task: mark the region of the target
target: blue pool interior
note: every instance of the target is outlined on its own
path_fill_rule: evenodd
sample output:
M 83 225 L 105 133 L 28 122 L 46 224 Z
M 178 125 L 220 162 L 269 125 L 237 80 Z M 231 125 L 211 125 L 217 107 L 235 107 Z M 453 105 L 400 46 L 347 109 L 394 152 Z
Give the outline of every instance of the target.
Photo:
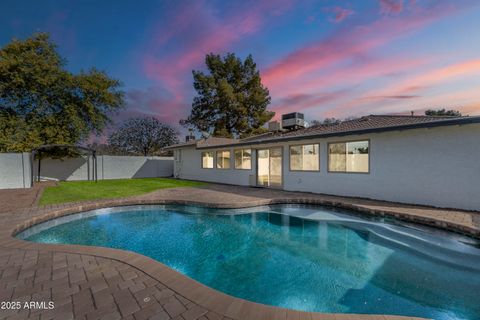
M 117 248 L 133 251 L 153 258 L 188 276 L 213 288 L 234 296 L 261 303 L 305 311 L 404 315 L 441 319 L 480 319 L 480 245 L 476 240 L 436 230 L 402 224 L 398 221 L 368 218 L 346 211 L 316 206 L 292 205 L 276 205 L 246 209 L 224 210 L 185 206 L 139 206 L 104 209 L 63 217 L 37 225 L 16 236 L 34 242 L 76 244 Z

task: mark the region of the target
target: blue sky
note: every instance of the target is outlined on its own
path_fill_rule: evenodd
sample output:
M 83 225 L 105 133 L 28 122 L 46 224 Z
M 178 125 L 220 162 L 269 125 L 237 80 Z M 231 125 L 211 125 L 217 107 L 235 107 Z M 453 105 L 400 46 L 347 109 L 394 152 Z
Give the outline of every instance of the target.
M 270 109 L 280 114 L 291 111 L 303 111 L 308 119 L 320 119 L 333 116 L 338 118 L 371 114 L 422 112 L 427 108 L 455 108 L 471 115 L 480 114 L 480 44 L 477 33 L 480 28 L 480 1 L 375 0 L 369 1 L 296 1 L 289 0 L 231 1 L 43 1 L 5 0 L 0 3 L 0 46 L 15 38 L 25 38 L 38 31 L 49 32 L 60 52 L 68 61 L 67 68 L 74 71 L 96 67 L 123 81 L 128 107 L 115 117 L 117 121 L 136 115 L 153 115 L 168 123 L 178 126 L 178 120 L 188 115 L 193 95 L 191 70 L 203 68 L 205 55 L 210 52 L 222 54 L 232 51 L 243 57 L 252 54 L 261 72 L 263 83 L 269 88 L 272 98 Z

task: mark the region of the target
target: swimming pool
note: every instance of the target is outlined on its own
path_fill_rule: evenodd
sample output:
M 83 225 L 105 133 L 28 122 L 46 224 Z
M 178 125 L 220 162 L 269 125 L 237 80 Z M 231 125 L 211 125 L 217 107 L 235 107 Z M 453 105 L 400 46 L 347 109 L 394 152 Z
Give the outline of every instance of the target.
M 45 243 L 59 243 L 109 247 L 130 250 L 153 258 L 188 276 L 213 288 L 234 296 L 261 303 L 305 311 L 407 315 L 441 319 L 480 319 L 480 307 L 478 296 L 480 289 L 480 244 L 475 240 L 436 230 L 420 228 L 395 221 L 362 217 L 351 212 L 318 206 L 294 205 L 277 205 L 244 209 L 223 210 L 189 206 L 137 206 L 102 209 L 63 217 L 37 225 L 20 233 L 17 237 L 30 241 Z

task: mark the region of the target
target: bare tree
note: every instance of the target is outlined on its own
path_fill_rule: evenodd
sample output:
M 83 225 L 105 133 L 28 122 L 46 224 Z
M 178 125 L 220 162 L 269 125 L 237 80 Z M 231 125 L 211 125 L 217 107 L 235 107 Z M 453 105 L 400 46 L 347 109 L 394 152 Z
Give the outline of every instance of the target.
M 338 124 L 342 121 L 341 120 L 333 117 L 331 118 L 325 118 L 323 121 L 319 120 L 314 120 L 310 121 L 310 123 L 312 126 L 327 125 L 333 125 Z
M 115 148 L 127 153 L 140 154 L 147 156 L 159 152 L 161 148 L 177 143 L 178 143 L 178 132 L 173 128 L 168 125 L 162 123 L 157 119 L 153 117 L 139 117 L 126 120 L 120 127 L 119 129 L 111 134 L 108 139 L 109 144 Z

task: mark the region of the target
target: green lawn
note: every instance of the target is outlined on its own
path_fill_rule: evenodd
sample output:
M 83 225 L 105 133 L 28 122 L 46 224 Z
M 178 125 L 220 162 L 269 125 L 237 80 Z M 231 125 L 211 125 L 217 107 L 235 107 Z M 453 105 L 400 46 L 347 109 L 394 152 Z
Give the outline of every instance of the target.
M 88 181 L 77 181 L 59 182 L 59 186 L 46 187 L 40 200 L 40 205 L 56 204 L 70 202 L 74 202 L 98 199 L 119 198 L 138 195 L 150 192 L 159 189 L 181 187 L 192 187 L 204 185 L 206 183 L 184 180 L 180 180 L 165 178 L 145 178 L 141 179 L 98 180 L 98 182 Z

